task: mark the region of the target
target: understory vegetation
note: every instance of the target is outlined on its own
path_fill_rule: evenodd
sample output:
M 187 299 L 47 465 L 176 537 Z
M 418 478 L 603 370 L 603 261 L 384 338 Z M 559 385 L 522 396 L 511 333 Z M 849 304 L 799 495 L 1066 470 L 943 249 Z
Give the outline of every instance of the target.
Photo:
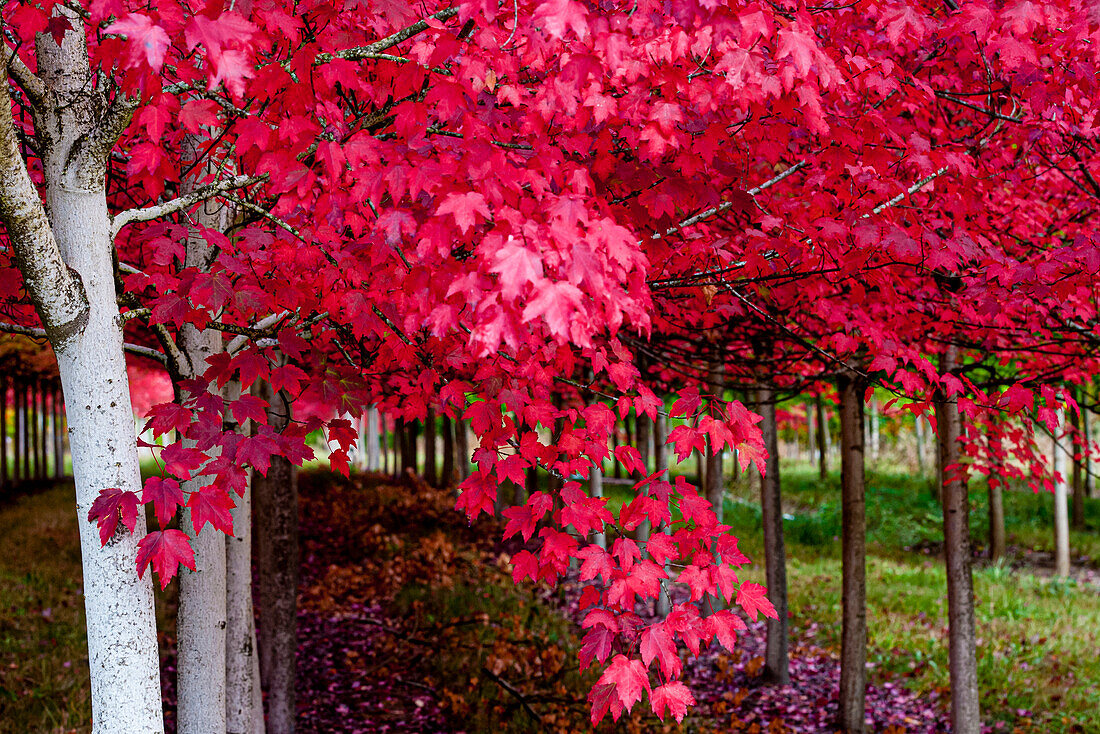
M 434 718 L 456 731 L 575 731 L 587 721 L 586 695 L 595 676 L 577 671 L 575 628 L 562 612 L 563 597 L 543 587 L 513 587 L 508 559 L 516 549 L 499 543 L 495 528 L 465 523 L 448 491 L 410 485 L 343 480 L 320 472 L 302 475 L 303 568 L 300 592 L 300 730 L 325 731 L 331 716 L 356 717 L 366 710 L 397 727 Z M 976 553 L 975 586 L 982 716 L 995 732 L 1083 732 L 1100 730 L 1099 589 L 1097 527 L 1073 534 L 1074 576 L 1066 582 L 1049 579 L 1051 496 L 1023 490 L 1005 493 L 1009 558 L 995 565 L 981 561 L 986 527 L 984 484 L 973 482 L 971 523 Z M 0 510 L 0 732 L 85 732 L 90 716 L 78 541 L 69 485 L 10 500 Z M 868 604 L 870 680 L 896 682 L 945 704 L 948 684 L 944 579 L 937 538 L 942 538 L 941 518 L 929 481 L 898 474 L 872 473 L 868 483 Z M 783 466 L 792 637 L 838 651 L 840 605 L 838 477 L 831 474 L 823 486 L 807 466 Z M 735 479 L 724 517 L 755 564 L 745 570 L 752 581 L 762 576 L 759 505 L 752 480 Z M 704 731 L 727 702 L 702 702 L 682 726 L 660 724 L 640 708 L 617 731 Z M 165 656 L 171 656 L 171 592 L 158 601 Z M 1086 518 L 1100 518 L 1100 500 L 1088 501 Z M 626 488 L 609 489 L 613 506 L 626 496 Z

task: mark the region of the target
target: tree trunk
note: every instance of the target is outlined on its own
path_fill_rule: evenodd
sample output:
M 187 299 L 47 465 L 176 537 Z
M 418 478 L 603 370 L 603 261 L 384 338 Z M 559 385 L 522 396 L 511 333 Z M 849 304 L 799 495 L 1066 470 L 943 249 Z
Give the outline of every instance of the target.
M 990 561 L 997 561 L 1005 557 L 1006 549 L 1002 478 L 1001 438 L 993 428 L 994 434 L 990 436 L 993 471 L 988 478 L 989 550 Z
M 1082 431 L 1082 468 L 1084 476 L 1083 483 L 1083 495 L 1089 497 L 1093 496 L 1095 483 L 1093 477 L 1091 430 L 1091 413 L 1084 399 L 1088 395 L 1082 391 L 1081 411 Z
M 65 414 L 64 405 L 60 389 L 55 385 L 53 392 L 54 430 L 54 447 L 57 460 L 55 467 L 55 479 L 60 479 L 66 476 L 64 430 Z
M 45 478 L 45 471 L 42 460 L 41 449 L 42 442 L 41 438 L 42 434 L 40 429 L 41 399 L 40 385 L 38 379 L 32 379 L 28 385 L 28 421 L 30 428 L 30 451 L 33 468 L 31 475 L 37 482 Z
M 436 459 L 436 417 L 433 408 L 428 408 L 424 424 L 425 428 L 424 432 L 425 462 L 424 476 L 426 483 L 433 487 L 438 485 Z
M 443 454 L 442 459 L 441 485 L 447 487 L 455 487 L 454 466 L 454 455 L 455 451 L 454 446 L 454 440 L 453 423 L 451 419 L 448 415 L 444 414 L 441 419 L 441 426 L 443 445 L 442 450 Z
M 915 427 L 915 445 L 917 469 L 918 476 L 924 477 L 925 469 L 924 446 L 925 438 L 924 426 L 922 416 L 914 415 Z
M 467 426 L 464 420 L 460 417 L 456 419 L 454 426 L 455 432 L 455 447 L 456 455 L 455 462 L 459 483 L 470 476 L 470 463 L 471 455 L 469 445 L 469 435 Z
M 225 538 L 226 570 L 226 734 L 264 734 L 264 719 L 252 591 L 252 551 L 251 472 L 249 472 L 242 496 L 232 496 L 235 505 L 232 512 L 234 534 Z M 234 380 L 227 384 L 224 392 L 226 403 L 240 399 L 240 383 Z M 252 429 L 249 424 L 241 426 L 227 422 L 224 428 L 246 434 Z
M 860 733 L 865 730 L 866 649 L 867 644 L 865 542 L 866 529 L 865 508 L 865 467 L 863 398 L 866 386 L 865 379 L 853 370 L 843 369 L 837 377 L 840 425 L 842 513 L 842 624 L 839 726 L 846 734 Z
M 667 472 L 669 465 L 669 454 L 667 444 L 667 418 L 662 405 L 655 419 L 653 436 L 654 440 L 655 466 L 655 472 L 666 472 L 660 476 L 661 481 L 670 481 Z M 671 606 L 669 591 L 670 587 L 668 579 L 661 579 L 661 591 L 656 599 L 655 611 L 658 618 L 662 619 L 669 614 Z M 666 524 L 659 530 L 667 534 L 671 534 L 672 529 L 670 524 Z M 671 577 L 671 567 L 666 560 L 664 570 Z
M 378 408 L 372 406 L 367 409 L 364 415 L 366 440 L 366 470 L 377 473 L 381 468 L 380 453 L 380 418 Z
M 14 440 L 13 444 L 14 464 L 14 477 L 17 484 L 26 478 L 24 467 L 25 463 L 26 428 L 25 423 L 25 394 L 22 381 L 17 378 L 13 384 L 14 422 Z
M 941 388 L 935 396 L 939 449 L 939 466 L 943 482 L 943 507 L 949 631 L 949 667 L 951 691 L 951 711 L 952 731 L 956 734 L 979 734 L 981 727 L 976 662 L 976 640 L 969 531 L 969 505 L 966 485 L 955 466 L 959 461 L 960 416 L 956 396 L 946 396 Z M 957 347 L 949 345 L 943 357 L 941 371 L 946 374 L 956 367 Z
M 56 354 L 63 390 L 68 398 L 78 523 L 81 544 L 94 732 L 163 732 L 163 722 L 151 570 L 141 579 L 136 572 L 137 544 L 146 533 L 144 513 L 139 513 L 132 533 L 121 528 L 105 546 L 100 543 L 97 526 L 88 520 L 89 507 L 104 487 L 141 494 L 138 458 L 114 278 L 113 248 L 105 189 L 107 154 L 130 116 L 127 109 L 104 110 L 90 71 L 83 22 L 76 12 L 59 5 L 54 10 L 68 19 L 75 30 L 65 32 L 61 49 L 47 33 L 37 35 L 38 72 L 47 93 L 38 107 L 35 128 L 42 153 L 47 205 L 46 209 L 21 157 L 12 117 L 8 84 L 0 84 L 0 216 L 28 292 Z
M 705 494 L 717 517 L 719 523 L 723 522 L 724 498 L 724 481 L 721 457 L 721 451 L 715 451 L 708 440 L 705 455 Z M 723 606 L 722 599 L 707 594 L 704 600 L 703 610 L 705 615 L 720 610 Z
M 226 536 L 209 523 L 201 528 L 193 528 L 191 508 L 184 508 L 180 527 L 191 537 L 195 556 L 195 571 L 180 568 L 177 625 L 177 692 L 178 702 L 177 727 L 179 734 L 206 734 L 226 731 L 226 676 L 215 671 L 226 671 L 227 582 L 226 573 Z M 188 323 L 179 328 L 178 343 L 186 364 L 180 366 L 185 378 L 197 379 L 206 371 L 208 358 L 223 351 L 221 332 L 212 329 L 200 330 Z M 189 228 L 184 257 L 184 267 L 205 270 L 211 258 L 212 249 L 202 228 Z M 201 204 L 193 217 L 198 226 L 222 233 L 228 226 L 228 209 L 218 201 Z M 197 174 L 187 177 L 182 188 L 185 194 L 199 185 L 202 177 L 215 173 L 208 163 L 196 164 Z M 200 161 L 203 141 L 196 136 L 188 136 L 183 143 L 186 160 Z M 202 476 L 181 483 L 186 497 L 209 483 Z M 183 445 L 193 449 L 196 442 L 187 438 Z
M 394 464 L 395 466 L 394 477 L 399 478 L 403 475 L 407 465 L 406 459 L 407 449 L 405 436 L 406 430 L 405 422 L 403 418 L 397 418 L 394 422 L 394 447 L 395 459 Z
M 254 476 L 252 484 L 255 519 L 254 530 L 260 619 L 259 642 L 261 680 L 267 695 L 267 734 L 290 734 L 294 731 L 296 713 L 295 696 L 297 643 L 296 616 L 299 559 L 298 538 L 298 499 L 296 470 L 285 457 L 273 456 L 266 476 Z M 286 391 L 274 393 L 269 382 L 261 381 L 254 387 L 269 404 L 268 423 L 275 431 L 280 432 L 289 424 L 291 407 Z
M 9 488 L 10 479 L 8 466 L 7 433 L 7 402 L 8 380 L 6 375 L 0 375 L 0 492 L 6 492 Z
M 765 680 L 779 686 L 787 686 L 789 681 L 788 630 L 788 607 L 785 550 L 779 467 L 778 430 L 774 392 L 769 388 L 759 388 L 757 392 L 757 403 L 763 417 L 762 426 L 764 445 L 767 452 L 766 469 L 761 482 L 761 500 L 765 558 L 765 573 L 768 598 L 775 607 L 778 619 L 766 619 L 767 633 L 764 673 Z
M 650 427 L 652 422 L 646 415 L 639 413 L 636 418 L 636 447 L 639 453 L 644 471 L 648 476 L 650 463 L 652 439 Z M 634 537 L 642 551 L 643 557 L 648 557 L 646 548 L 652 529 L 650 520 L 647 518 L 641 522 L 635 530 Z M 648 491 L 646 488 L 641 491 Z
M 1082 443 L 1081 436 L 1081 422 L 1078 410 L 1070 410 L 1071 433 L 1067 438 L 1066 446 L 1070 451 L 1070 457 L 1072 469 L 1072 526 L 1077 529 L 1084 529 L 1084 490 L 1082 476 L 1081 458 L 1084 454 L 1081 450 Z M 1075 399 L 1079 393 L 1075 389 L 1074 395 Z
M 1065 408 L 1059 408 L 1057 412 L 1058 422 L 1056 431 L 1053 437 L 1052 470 L 1055 475 L 1054 488 L 1054 514 L 1055 576 L 1068 577 L 1071 569 L 1069 535 L 1068 486 L 1068 461 L 1072 459 L 1067 449 L 1070 439 L 1065 429 Z

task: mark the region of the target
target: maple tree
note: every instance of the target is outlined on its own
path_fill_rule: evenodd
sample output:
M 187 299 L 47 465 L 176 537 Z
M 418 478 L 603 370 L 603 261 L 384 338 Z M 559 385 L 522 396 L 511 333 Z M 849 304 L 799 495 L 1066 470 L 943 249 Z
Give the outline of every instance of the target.
M 469 422 L 478 443 L 457 507 L 472 517 L 493 511 L 499 485 L 542 467 L 556 482 L 507 511 L 506 533 L 535 543 L 514 557 L 514 578 L 554 581 L 577 556 L 587 582 L 582 663 L 605 666 L 591 697 L 594 722 L 648 699 L 655 714 L 682 719 L 692 697 L 679 680 L 679 647 L 734 643 L 740 619 L 729 610 L 700 615 L 703 596 L 735 604 L 751 616 L 775 613 L 762 588 L 737 577 L 747 560 L 710 502 L 681 478 L 649 473 L 636 447 L 608 445 L 616 417 L 666 414 L 677 457 L 735 447 L 743 464 L 766 462 L 756 416 L 716 388 L 712 374 L 758 386 L 760 365 L 750 358 L 764 336 L 785 364 L 779 389 L 854 360 L 926 408 L 941 385 L 971 418 L 990 406 L 1021 409 L 1037 380 L 1081 376 L 1080 348 L 1061 336 L 1096 320 L 1086 276 L 1097 250 L 1086 220 L 1093 195 L 1036 162 L 1093 141 L 1097 25 L 1077 3 L 880 3 L 857 7 L 645 1 L 609 6 L 565 0 L 443 5 L 301 3 L 293 15 L 276 3 L 166 2 L 156 7 L 101 0 L 80 11 L 52 2 L 5 3 L 5 63 L 16 90 L 0 92 L 0 213 L 9 243 L 0 293 L 14 325 L 42 329 L 58 354 L 68 404 L 89 406 L 73 437 L 87 579 L 127 589 L 129 609 L 89 594 L 90 641 L 134 634 L 144 682 L 116 704 L 98 652 L 92 656 L 97 721 L 160 727 L 148 567 L 165 583 L 193 559 L 204 526 L 227 534 L 250 467 L 266 474 L 274 455 L 299 464 L 311 455 L 304 436 L 324 427 L 334 468 L 346 470 L 356 435 L 349 419 L 306 415 L 274 430 L 267 401 L 246 392 L 260 379 L 300 400 L 357 417 L 368 405 L 409 422 L 434 413 Z M 177 399 L 149 411 L 153 434 L 181 436 L 158 452 L 169 479 L 139 487 L 129 438 L 110 448 L 122 463 L 94 451 L 105 429 L 127 436 L 123 346 L 164 362 L 178 384 Z M 608 457 L 637 481 L 639 495 L 616 516 L 577 482 Z M 960 344 L 977 369 L 993 369 L 988 353 L 1013 362 L 1012 388 L 994 396 L 996 381 L 940 373 L 933 362 L 948 342 Z M 654 624 L 643 625 L 633 606 L 661 595 L 672 567 L 692 596 Z M 229 335 L 224 347 L 197 359 L 187 340 L 211 332 Z M 145 532 L 144 502 L 163 520 L 186 510 L 183 528 Z M 215 201 L 236 217 L 216 225 L 201 215 Z M 644 523 L 665 530 L 640 545 L 627 534 Z M 1037 185 L 1050 185 L 1038 209 L 1019 210 Z M 1068 350 L 1056 360 L 1043 350 L 1055 330 Z M 224 426 L 226 419 L 258 425 L 252 436 Z M 634 362 L 640 349 L 649 355 L 646 379 Z M 968 423 L 968 450 L 982 444 Z M 109 581 L 95 558 L 113 563 Z

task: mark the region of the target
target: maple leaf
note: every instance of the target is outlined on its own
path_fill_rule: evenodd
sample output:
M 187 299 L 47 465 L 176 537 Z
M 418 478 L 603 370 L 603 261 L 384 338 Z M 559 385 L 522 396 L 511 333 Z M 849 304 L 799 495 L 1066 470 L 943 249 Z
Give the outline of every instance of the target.
M 666 711 L 672 715 L 678 723 L 682 722 L 688 707 L 695 705 L 695 700 L 684 683 L 677 680 L 658 687 L 651 692 L 650 700 L 653 712 L 663 721 Z
M 544 320 L 551 333 L 556 336 L 569 337 L 572 317 L 582 297 L 581 291 L 569 282 L 545 282 L 539 289 L 523 310 L 521 318 L 524 323 L 540 317 Z
M 437 215 L 451 214 L 464 235 L 476 224 L 476 215 L 480 214 L 483 218 L 489 219 L 492 215 L 484 196 L 478 192 L 468 192 L 464 193 L 452 192 L 447 195 L 436 210 Z
M 193 571 L 196 569 L 193 549 L 186 534 L 176 528 L 151 532 L 139 541 L 136 559 L 139 577 L 143 576 L 145 569 L 151 564 L 160 579 L 162 591 L 176 574 L 181 564 Z
M 494 254 L 490 270 L 500 275 L 501 291 L 504 298 L 510 300 L 515 299 L 527 284 L 542 281 L 543 268 L 541 255 L 524 246 L 510 235 L 505 244 Z
M 754 621 L 758 618 L 758 613 L 774 619 L 779 618 L 773 604 L 766 598 L 766 588 L 761 585 L 751 582 L 744 582 L 738 591 L 736 601 Z
M 513 568 L 513 581 L 517 584 L 523 579 L 528 577 L 535 581 L 538 578 L 539 568 L 539 562 L 537 557 L 529 551 L 522 550 L 512 558 Z
M 163 28 L 154 24 L 149 16 L 138 14 L 129 14 L 123 18 L 112 23 L 103 29 L 105 33 L 123 35 L 127 37 L 129 50 L 127 66 L 132 67 L 139 66 L 143 63 L 147 65 L 154 71 L 159 71 L 163 64 L 170 41 L 168 34 Z
M 705 449 L 705 435 L 689 425 L 681 425 L 672 429 L 668 437 L 669 442 L 673 444 L 678 461 L 683 462 L 697 449 L 701 454 Z
M 612 651 L 615 635 L 613 631 L 603 626 L 597 626 L 589 631 L 584 635 L 579 653 L 580 668 L 585 671 L 593 662 L 598 661 L 602 663 L 606 662 Z
M 118 488 L 108 488 L 100 491 L 90 507 L 88 514 L 88 522 L 97 522 L 102 546 L 106 544 L 114 536 L 120 519 L 126 528 L 132 533 L 135 526 L 137 518 L 138 497 L 134 492 L 122 490 Z
M 590 544 L 578 551 L 577 556 L 581 561 L 580 576 L 580 581 L 590 581 L 601 575 L 606 581 L 610 579 L 614 567 L 611 555 L 604 549 L 594 544 Z
M 152 503 L 158 523 L 162 528 L 166 527 L 174 515 L 179 505 L 183 504 L 184 498 L 178 480 L 151 475 L 145 482 L 142 494 L 142 503 Z
M 714 612 L 704 619 L 704 628 L 708 636 L 715 636 L 726 650 L 732 651 L 736 642 L 736 632 L 748 629 L 740 617 L 727 609 Z
M 667 679 L 678 675 L 682 666 L 682 663 L 678 654 L 671 634 L 663 622 L 659 622 L 651 625 L 641 632 L 639 651 L 643 663 L 648 667 L 654 659 L 658 660 L 662 675 Z
M 216 529 L 229 535 L 233 534 L 231 510 L 234 508 L 232 500 L 225 491 L 215 485 L 209 485 L 192 492 L 187 502 L 186 506 L 191 509 L 191 518 L 195 534 L 201 532 L 204 526 L 208 523 Z
M 599 678 L 597 684 L 610 684 L 615 686 L 615 694 L 619 702 L 625 710 L 629 711 L 635 703 L 641 699 L 644 691 L 648 691 L 650 687 L 646 669 L 641 660 L 628 658 L 622 654 L 617 654 Z

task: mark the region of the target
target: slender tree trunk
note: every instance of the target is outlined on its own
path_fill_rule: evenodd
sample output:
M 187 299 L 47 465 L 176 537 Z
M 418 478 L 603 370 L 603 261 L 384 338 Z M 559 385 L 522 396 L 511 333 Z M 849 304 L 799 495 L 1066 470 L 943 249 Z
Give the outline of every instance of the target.
M 1068 464 L 1072 457 L 1066 449 L 1070 444 L 1070 437 L 1065 429 L 1065 408 L 1059 408 L 1057 412 L 1058 420 L 1057 429 L 1053 437 L 1053 448 L 1052 452 L 1053 464 L 1052 470 L 1055 475 L 1054 490 L 1054 510 L 1055 576 L 1068 577 L 1071 569 L 1069 535 L 1068 484 Z
M 636 418 L 636 447 L 639 453 L 644 471 L 648 475 L 651 457 L 652 438 L 650 429 L 651 421 L 645 414 L 639 413 Z M 635 529 L 634 538 L 642 550 L 643 557 L 648 557 L 646 548 L 652 529 L 650 520 L 646 519 Z
M 441 419 L 441 427 L 443 444 L 442 449 L 443 454 L 442 459 L 442 478 L 441 485 L 447 487 L 453 487 L 455 484 L 454 469 L 454 441 L 453 424 L 451 419 L 448 415 L 444 414 Z
M 1070 449 L 1071 454 L 1070 458 L 1072 469 L 1072 491 L 1073 495 L 1072 508 L 1072 526 L 1077 529 L 1082 529 L 1084 525 L 1084 490 L 1082 476 L 1082 461 L 1083 453 L 1081 449 L 1082 444 L 1080 413 L 1076 410 L 1070 410 L 1071 433 L 1067 438 L 1066 446 Z M 1074 395 L 1075 399 L 1079 393 L 1075 389 Z
M 1004 558 L 1006 551 L 1003 496 L 1003 478 L 1001 450 L 1002 450 L 1001 439 L 994 426 L 993 433 L 990 438 L 992 458 L 994 469 L 988 478 L 989 556 L 991 561 L 996 561 Z
M 60 479 L 66 475 L 65 458 L 66 454 L 65 450 L 64 433 L 65 414 L 64 405 L 60 389 L 55 385 L 53 392 L 54 430 L 54 447 L 57 460 L 55 467 L 55 479 Z
M 49 33 L 37 35 L 38 74 L 46 90 L 44 101 L 37 103 L 35 131 L 42 155 L 47 207 L 43 204 L 22 159 L 12 116 L 8 84 L 0 84 L 0 215 L 26 288 L 56 355 L 63 389 L 68 398 L 89 654 L 93 732 L 163 732 L 163 722 L 151 571 L 141 579 L 136 572 L 137 543 L 146 533 L 144 514 L 140 512 L 132 532 L 121 529 L 106 545 L 101 545 L 96 525 L 88 520 L 89 508 L 102 489 L 115 488 L 140 494 L 141 482 L 114 278 L 113 250 L 105 188 L 107 154 L 130 117 L 128 109 L 105 110 L 90 71 L 83 21 L 74 11 L 60 4 L 53 11 L 67 18 L 74 29 L 64 33 L 60 49 Z
M 723 521 L 724 511 L 725 486 L 723 474 L 721 451 L 715 451 L 708 440 L 705 456 L 705 493 L 720 523 Z M 723 599 L 708 594 L 704 599 L 703 614 L 709 614 L 719 610 L 723 607 Z
M 763 417 L 762 429 L 765 448 L 768 453 L 765 472 L 761 481 L 761 500 L 765 558 L 765 573 L 768 598 L 775 607 L 778 619 L 766 619 L 767 629 L 764 674 L 765 680 L 779 686 L 789 685 L 788 626 L 788 607 L 785 550 L 779 462 L 778 429 L 774 393 L 769 387 L 757 389 L 758 407 Z
M 590 469 L 590 482 L 589 493 L 591 497 L 596 498 L 604 497 L 603 482 L 603 471 L 599 462 L 595 462 Z M 603 531 L 594 535 L 593 541 L 598 547 L 606 549 L 607 545 L 606 540 L 606 535 Z
M 1081 411 L 1082 431 L 1082 467 L 1084 475 L 1083 484 L 1083 496 L 1092 497 L 1094 492 L 1094 485 L 1092 455 L 1091 428 L 1091 413 L 1084 399 L 1087 395 L 1082 391 Z
M 976 661 L 976 641 L 969 530 L 969 504 L 966 484 L 957 471 L 961 425 L 956 396 L 946 396 L 941 389 L 936 394 L 936 415 L 939 444 L 939 468 L 944 481 L 942 490 L 948 603 L 949 641 L 949 664 L 952 707 L 951 711 L 952 731 L 956 734 L 979 734 L 981 727 Z M 957 347 L 949 345 L 943 357 L 941 371 L 946 374 L 955 368 L 957 360 Z
M 424 476 L 427 483 L 433 487 L 438 485 L 436 458 L 436 418 L 434 409 L 428 408 L 424 425 L 425 465 Z
M 42 464 L 40 452 L 40 428 L 39 423 L 40 413 L 40 393 L 38 379 L 32 379 L 28 384 L 28 408 L 29 446 L 30 458 L 33 468 L 30 475 L 36 481 L 44 478 L 44 468 Z
M 397 418 L 394 423 L 394 427 L 395 477 L 399 477 L 404 474 L 407 467 L 407 448 L 405 435 L 406 431 L 405 422 L 403 418 Z
M 290 734 L 294 731 L 296 714 L 295 696 L 297 643 L 296 612 L 299 560 L 298 537 L 298 498 L 296 470 L 285 457 L 273 456 L 266 476 L 254 476 L 252 483 L 255 517 L 254 532 L 260 608 L 259 657 L 262 685 L 267 694 L 267 734 Z M 279 433 L 290 423 L 291 405 L 285 390 L 275 393 L 265 380 L 254 387 L 269 404 L 268 424 Z
M 0 375 L 0 491 L 7 492 L 10 481 L 9 475 L 7 442 L 8 438 L 7 425 L 7 404 L 8 380 L 6 375 Z
M 396 466 L 396 461 L 391 462 L 391 450 L 390 441 L 391 433 L 388 429 L 389 419 L 383 414 L 380 419 L 382 455 L 382 472 L 387 475 L 392 475 L 396 473 L 396 469 L 391 470 L 391 466 Z
M 179 576 L 179 604 L 177 618 L 177 691 L 178 703 L 177 726 L 179 734 L 206 734 L 226 731 L 226 677 L 217 671 L 226 671 L 227 580 L 226 575 L 226 537 L 209 523 L 201 528 L 193 527 L 191 509 L 185 507 L 180 527 L 192 538 L 191 544 L 195 554 L 195 571 L 181 568 Z M 200 330 L 187 323 L 179 329 L 179 346 L 186 363 L 180 367 L 190 379 L 201 378 L 209 358 L 223 351 L 221 332 L 212 329 Z M 185 267 L 205 270 L 213 252 L 203 229 L 190 228 L 187 239 L 184 260 Z M 228 209 L 218 201 L 208 201 L 201 205 L 193 216 L 198 226 L 221 233 L 228 227 Z M 202 183 L 201 177 L 217 173 L 209 164 L 199 164 L 183 186 L 185 193 Z M 200 162 L 203 140 L 194 135 L 184 140 L 185 158 Z M 200 477 L 181 483 L 186 497 L 198 491 L 209 482 Z M 185 447 L 195 448 L 195 440 L 184 440 Z
M 226 734 L 264 734 L 264 718 L 252 590 L 252 553 L 251 472 L 248 473 L 242 496 L 233 495 L 233 535 L 225 537 L 226 571 Z M 224 396 L 227 403 L 239 399 L 241 393 L 239 381 L 234 380 L 225 385 Z M 223 429 L 239 431 L 246 434 L 252 429 L 248 422 L 243 427 L 227 421 Z
M 669 453 L 667 445 L 667 418 L 662 404 L 654 422 L 654 437 L 655 471 L 666 473 L 661 476 L 661 481 L 670 481 L 667 473 L 669 466 Z M 662 619 L 669 614 L 671 606 L 669 595 L 670 586 L 668 580 L 662 579 L 661 584 L 661 592 L 657 598 L 655 608 L 656 615 Z M 671 524 L 666 524 L 659 530 L 667 534 L 672 534 Z M 664 570 L 670 576 L 671 567 L 666 560 Z
M 924 452 L 925 434 L 923 420 L 921 415 L 914 416 L 915 426 L 915 443 L 917 470 L 918 476 L 924 476 L 925 472 L 925 461 Z
M 865 544 L 866 527 L 865 510 L 865 468 L 863 398 L 866 386 L 864 378 L 854 370 L 844 369 L 837 376 L 840 425 L 842 513 L 842 626 L 839 725 L 846 734 L 862 733 L 865 729 L 866 649 L 867 644 Z
M 464 420 L 460 417 L 455 420 L 455 444 L 456 456 L 455 463 L 459 482 L 463 481 L 470 476 L 470 464 L 471 454 L 469 444 L 469 435 L 467 426 Z
M 24 469 L 25 433 L 25 402 L 22 382 L 17 378 L 13 383 L 14 422 L 13 463 L 13 473 L 16 484 L 25 479 Z
M 368 471 L 377 472 L 381 469 L 380 452 L 380 418 L 378 409 L 374 406 L 367 408 L 365 414 L 366 456 L 366 467 Z

